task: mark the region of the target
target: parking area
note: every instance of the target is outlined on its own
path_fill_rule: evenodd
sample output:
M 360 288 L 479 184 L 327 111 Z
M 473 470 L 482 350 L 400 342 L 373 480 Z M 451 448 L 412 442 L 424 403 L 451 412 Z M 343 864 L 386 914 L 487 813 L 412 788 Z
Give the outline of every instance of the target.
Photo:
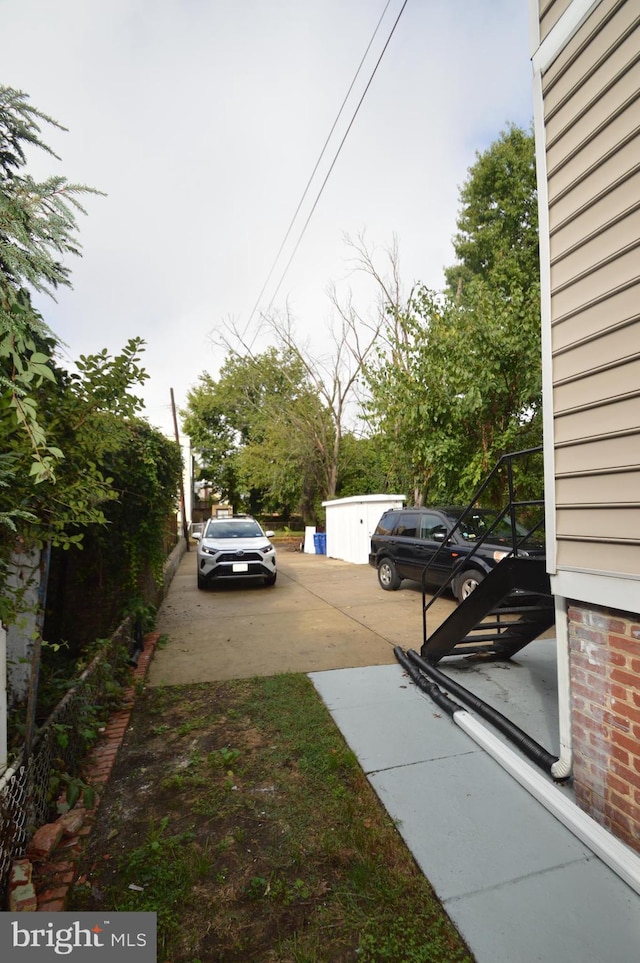
M 379 587 L 375 571 L 369 565 L 355 565 L 334 559 L 284 550 L 278 552 L 278 581 L 272 589 L 259 582 L 225 582 L 201 591 L 196 586 L 196 554 L 194 549 L 184 556 L 159 612 L 158 631 L 168 636 L 168 644 L 156 652 L 148 679 L 149 685 L 171 685 L 224 680 L 285 672 L 309 672 L 395 663 L 393 646 L 420 648 L 422 637 L 421 593 L 418 584 L 405 582 L 401 590 L 389 594 Z M 455 605 L 452 599 L 441 599 L 433 609 L 433 626 L 446 618 Z

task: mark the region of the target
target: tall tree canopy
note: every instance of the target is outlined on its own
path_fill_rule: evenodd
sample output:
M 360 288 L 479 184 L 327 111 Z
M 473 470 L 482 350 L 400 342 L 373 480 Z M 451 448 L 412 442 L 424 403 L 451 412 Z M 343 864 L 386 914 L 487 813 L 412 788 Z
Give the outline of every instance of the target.
M 16 546 L 26 549 L 49 542 L 55 548 L 79 547 L 88 531 L 107 526 L 108 520 L 119 517 L 114 504 L 138 506 L 137 543 L 126 538 L 117 555 L 123 569 L 123 555 L 131 570 L 138 568 L 141 556 L 157 564 L 158 513 L 165 518 L 168 507 L 173 508 L 181 467 L 180 449 L 138 418 L 142 403 L 135 392 L 148 376 L 139 363 L 143 342 L 135 337 L 114 358 L 105 351 L 80 358 L 72 375 L 54 359 L 58 341 L 32 303 L 33 292 L 53 294 L 60 285 L 70 285 L 70 269 L 64 258 L 80 253 L 76 216 L 83 211 L 79 198 L 95 191 L 57 176 L 38 182 L 26 170 L 28 151 L 34 147 L 56 157 L 41 137 L 41 125 L 61 126 L 30 104 L 24 93 L 0 85 L 0 619 L 7 625 L 14 619 L 23 602 L 7 590 L 7 578 Z M 128 465 L 127 454 L 136 449 L 139 457 Z M 112 538 L 121 539 L 121 533 L 111 529 Z M 144 499 L 155 499 L 143 509 Z
M 514 288 L 527 291 L 539 282 L 538 218 L 534 134 L 511 124 L 486 151 L 479 153 L 460 192 L 461 206 L 457 222 L 458 229 L 453 241 L 457 262 L 445 272 L 449 293 L 460 298 L 470 281 L 481 279 L 508 297 Z
M 392 485 L 412 492 L 415 501 L 466 501 L 502 453 L 539 444 L 541 437 L 541 371 L 537 216 L 533 137 L 512 126 L 485 152 L 479 155 L 461 192 L 461 208 L 454 246 L 460 262 L 447 271 L 448 289 L 441 296 L 419 287 L 405 305 L 389 304 L 386 337 L 375 364 L 367 368 L 371 395 L 368 414 L 387 451 Z
M 301 507 L 307 517 L 313 517 L 315 503 L 324 495 L 324 469 L 322 459 L 322 447 L 331 441 L 331 421 L 308 379 L 303 365 L 293 352 L 272 348 L 257 356 L 230 354 L 216 379 L 205 373 L 201 375 L 199 382 L 189 393 L 183 417 L 184 430 L 189 436 L 200 461 L 202 475 L 222 497 L 228 498 L 236 508 L 244 507 L 255 513 L 276 511 L 288 514 Z
M 27 149 L 35 147 L 57 157 L 41 138 L 41 123 L 64 129 L 57 122 L 31 105 L 25 93 L 0 85 L 0 420 L 17 422 L 29 439 L 34 457 L 32 472 L 39 481 L 53 477 L 56 460 L 63 456 L 60 450 L 48 444 L 38 416 L 32 389 L 46 379 L 53 380 L 48 353 L 55 343 L 41 316 L 32 305 L 31 292 L 51 293 L 61 285 L 70 285 L 70 270 L 63 259 L 66 255 L 80 253 L 76 215 L 83 210 L 80 199 L 83 194 L 96 192 L 86 186 L 70 183 L 60 175 L 38 182 L 25 171 Z
M 319 521 L 322 500 L 333 498 L 342 488 L 353 486 L 353 468 L 358 459 L 363 467 L 371 460 L 348 429 L 365 361 L 373 349 L 382 318 L 363 324 L 349 299 L 345 305 L 332 290 L 333 317 L 326 327 L 326 349 L 312 352 L 298 339 L 290 313 L 265 319 L 278 346 L 254 357 L 237 330 L 226 328 L 218 336 L 229 355 L 217 381 L 203 373 L 198 386 L 189 394 L 183 425 L 205 467 L 204 473 L 221 495 L 229 496 L 234 505 L 248 504 L 253 512 L 265 509 L 301 514 L 307 522 Z

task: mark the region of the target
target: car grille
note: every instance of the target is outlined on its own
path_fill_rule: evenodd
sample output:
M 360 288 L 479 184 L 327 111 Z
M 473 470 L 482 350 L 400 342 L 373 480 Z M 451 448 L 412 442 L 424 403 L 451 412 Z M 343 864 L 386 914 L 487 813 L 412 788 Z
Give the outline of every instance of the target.
M 218 562 L 243 562 L 262 561 L 263 559 L 262 554 L 255 552 L 246 552 L 238 553 L 224 552 L 215 560 Z
M 212 578 L 218 579 L 235 578 L 239 579 L 256 576 L 266 576 L 272 573 L 262 564 L 254 562 L 248 565 L 248 572 L 235 573 L 231 567 L 223 566 L 217 566 L 212 573 Z

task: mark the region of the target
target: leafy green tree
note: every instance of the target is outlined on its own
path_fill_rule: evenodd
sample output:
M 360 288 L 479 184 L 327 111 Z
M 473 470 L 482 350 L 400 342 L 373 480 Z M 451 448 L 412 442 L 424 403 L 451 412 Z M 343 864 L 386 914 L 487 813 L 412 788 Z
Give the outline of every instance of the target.
M 69 374 L 54 361 L 49 361 L 55 379 L 33 389 L 33 397 L 49 440 L 65 456 L 58 461 L 55 480 L 43 486 L 28 468 L 33 454 L 24 433 L 9 421 L 4 423 L 3 441 L 12 465 L 12 480 L 0 494 L 0 506 L 18 505 L 30 515 L 20 526 L 20 537 L 27 543 L 51 542 L 64 548 L 82 542 L 82 533 L 87 525 L 104 524 L 105 518 L 101 505 L 117 497 L 105 467 L 107 456 L 125 443 L 128 421 L 142 406 L 142 401 L 129 392 L 148 376 L 138 364 L 143 343 L 140 339 L 132 339 L 118 356 L 112 358 L 106 351 L 94 356 L 82 356 L 77 363 L 78 373 Z
M 525 336 L 533 318 L 529 303 L 512 301 L 508 306 L 498 295 L 489 300 L 486 288 L 480 286 L 464 305 L 423 289 L 415 294 L 412 314 L 403 319 L 403 338 L 396 346 L 396 357 L 402 352 L 403 364 L 385 358 L 370 372 L 372 421 L 384 442 L 395 486 L 412 491 L 415 503 L 467 501 L 502 453 L 539 444 L 539 365 L 536 339 Z
M 0 488 L 0 512 L 15 511 L 13 524 L 0 530 L 0 585 L 4 577 L 18 537 L 25 548 L 49 543 L 55 550 L 81 549 L 91 536 L 104 546 L 116 543 L 118 563 L 114 570 L 130 595 L 133 589 L 129 583 L 145 562 L 158 576 L 158 559 L 163 547 L 162 528 L 169 506 L 174 506 L 180 475 L 181 456 L 179 448 L 137 416 L 143 403 L 134 391 L 148 376 L 140 364 L 143 341 L 134 338 L 114 358 L 105 351 L 80 358 L 72 375 L 52 362 L 55 379 L 44 383 L 33 392 L 48 439 L 65 454 L 57 464 L 55 482 L 39 483 L 29 471 L 33 453 L 25 435 L 15 423 L 4 424 L 5 457 L 12 468 L 9 482 Z M 17 601 L 6 591 L 0 593 L 0 617 L 6 625 L 15 618 Z M 138 506 L 135 522 L 123 516 L 131 505 Z M 100 538 L 94 534 L 99 528 L 104 530 Z
M 508 297 L 514 287 L 524 291 L 536 286 L 539 278 L 538 218 L 534 134 L 511 124 L 484 153 L 478 153 L 460 193 L 461 206 L 457 223 L 458 230 L 453 240 L 457 263 L 445 272 L 449 292 L 459 298 L 472 279 L 482 279 Z
M 103 411 L 99 417 L 89 416 L 95 428 L 110 433 L 110 443 L 100 450 L 100 467 L 109 487 L 109 498 L 98 505 L 105 523 L 86 525 L 81 529 L 82 542 L 67 549 L 54 548 L 51 555 L 50 602 L 45 623 L 45 636 L 51 642 L 67 641 L 74 653 L 83 652 L 88 639 L 108 636 L 122 618 L 123 613 L 157 604 L 162 584 L 164 563 L 176 540 L 175 519 L 182 460 L 179 446 L 141 418 L 131 417 L 117 422 L 115 432 L 110 431 Z M 91 607 L 81 603 L 86 598 L 92 598 Z
M 49 355 L 43 346 L 52 347 L 51 333 L 32 304 L 31 291 L 51 294 L 61 285 L 70 285 L 70 271 L 62 259 L 67 255 L 81 253 L 77 237 L 77 214 L 84 211 L 79 198 L 84 194 L 97 192 L 59 176 L 37 181 L 24 171 L 27 149 L 36 147 L 56 157 L 40 136 L 42 123 L 63 129 L 57 122 L 31 105 L 25 93 L 0 85 L 0 422 L 14 421 L 27 435 L 34 460 L 31 471 L 37 482 L 54 478 L 56 461 L 62 457 L 62 451 L 48 443 L 39 419 L 32 389 L 53 378 Z M 10 523 L 10 513 L 3 521 Z
M 7 590 L 7 574 L 16 547 L 27 550 L 47 544 L 65 550 L 80 548 L 88 533 L 101 529 L 110 543 L 118 542 L 119 565 L 135 573 L 143 556 L 157 570 L 157 548 L 163 537 L 152 529 L 159 510 L 165 512 L 175 497 L 179 475 L 180 451 L 137 417 L 143 403 L 136 392 L 147 376 L 139 361 L 144 342 L 134 337 L 115 358 L 104 352 L 78 359 L 75 373 L 68 373 L 55 359 L 57 340 L 31 302 L 32 293 L 53 295 L 60 285 L 70 286 L 70 270 L 64 259 L 79 254 L 77 215 L 84 212 L 79 198 L 94 191 L 57 175 L 38 182 L 26 170 L 27 152 L 35 147 L 56 158 L 40 134 L 44 124 L 62 129 L 57 122 L 31 105 L 24 93 L 0 85 L 0 441 L 0 618 L 6 625 L 14 621 L 23 603 Z M 141 499 L 136 525 L 118 532 L 113 525 L 117 518 L 116 506 L 131 502 L 132 497 Z M 130 532 L 137 533 L 138 542 L 131 544 Z M 134 451 L 137 457 L 126 466 Z
M 345 432 L 342 439 L 338 469 L 338 487 L 335 495 L 340 498 L 365 494 L 379 493 L 389 490 L 389 474 L 384 445 L 380 437 L 360 437 L 351 432 Z
M 217 380 L 206 374 L 201 375 L 199 384 L 189 392 L 186 411 L 182 412 L 184 430 L 189 435 L 201 465 L 201 473 L 223 497 L 228 498 L 234 506 L 248 508 L 251 512 L 278 511 L 286 515 L 296 510 L 301 501 L 309 510 L 322 486 L 322 466 L 318 454 L 318 438 L 322 439 L 330 428 L 323 407 L 308 382 L 303 366 L 291 353 L 272 348 L 257 356 L 230 354 Z
M 197 384 L 188 392 L 186 409 L 181 412 L 184 430 L 189 437 L 199 463 L 197 470 L 198 478 L 209 483 L 222 498 L 236 505 L 239 494 L 238 479 L 234 461 L 239 436 L 226 410 L 224 392 L 218 386 L 218 382 L 207 373 L 202 373 Z
M 322 356 L 303 347 L 295 332 L 293 322 L 288 312 L 283 318 L 275 316 L 269 319 L 269 325 L 283 351 L 293 358 L 303 371 L 310 393 L 320 401 L 320 408 L 310 409 L 311 417 L 307 418 L 303 427 L 312 439 L 322 472 L 322 497 L 327 500 L 334 497 L 340 484 L 339 473 L 343 437 L 351 406 L 356 398 L 366 359 L 372 354 L 382 319 L 366 324 L 355 311 L 351 296 L 343 304 L 334 288 L 329 294 L 334 310 L 333 316 L 327 328 L 328 352 Z
M 320 501 L 334 497 L 340 487 L 340 469 L 345 463 L 342 453 L 344 434 L 355 421 L 365 362 L 373 351 L 382 321 L 379 310 L 377 319 L 363 318 L 356 312 L 350 292 L 345 298 L 340 298 L 334 286 L 327 293 L 333 307 L 325 329 L 325 343 L 322 350 L 310 350 L 296 333 L 294 321 L 288 309 L 263 319 L 275 340 L 277 356 L 285 362 L 287 381 L 295 391 L 285 410 L 272 411 L 264 425 L 271 453 L 280 450 L 285 458 L 274 460 L 267 450 L 262 460 L 251 457 L 258 452 L 248 448 L 242 455 L 243 464 L 269 471 L 268 464 L 290 463 L 295 456 L 302 488 L 300 513 L 312 522 L 320 512 Z M 223 326 L 217 337 L 232 357 L 251 357 L 251 349 L 234 326 Z M 276 485 L 266 482 L 271 493 L 282 488 L 282 479 Z M 346 238 L 348 245 L 358 251 L 358 246 Z M 361 270 L 362 266 L 357 259 L 353 270 Z M 285 478 L 289 477 L 286 467 L 282 473 Z
M 541 443 L 541 384 L 539 282 L 533 138 L 513 126 L 477 160 L 461 193 L 462 205 L 454 247 L 461 262 L 447 271 L 449 289 L 440 295 L 418 287 L 405 305 L 388 304 L 388 321 L 376 362 L 367 368 L 371 394 L 367 413 L 375 432 L 383 437 L 393 486 L 413 491 L 415 501 L 467 501 L 502 454 Z M 540 492 L 542 479 L 535 473 L 527 477 L 527 484 Z M 490 495 L 498 500 L 504 494 L 498 489 Z

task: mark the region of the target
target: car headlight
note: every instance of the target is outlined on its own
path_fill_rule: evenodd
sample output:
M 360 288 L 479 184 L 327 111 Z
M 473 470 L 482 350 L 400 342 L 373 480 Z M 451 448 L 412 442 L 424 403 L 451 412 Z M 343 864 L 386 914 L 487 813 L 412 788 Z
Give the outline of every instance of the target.
M 203 554 L 214 555 L 218 553 L 218 549 L 210 548 L 205 546 L 201 546 L 201 550 Z
M 494 551 L 493 556 L 494 561 L 498 562 L 502 560 L 507 557 L 510 553 L 502 551 Z
M 271 553 L 275 551 L 274 547 L 272 544 L 268 543 L 262 550 L 265 554 Z

